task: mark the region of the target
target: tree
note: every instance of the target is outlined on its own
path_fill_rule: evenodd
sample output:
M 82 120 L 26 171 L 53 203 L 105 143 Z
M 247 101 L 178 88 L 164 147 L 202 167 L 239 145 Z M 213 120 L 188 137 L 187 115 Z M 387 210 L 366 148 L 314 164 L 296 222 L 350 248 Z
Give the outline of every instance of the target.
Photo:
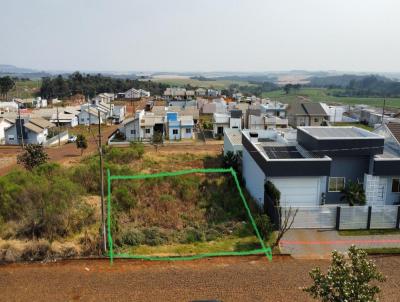
M 345 260 L 345 255 L 341 254 L 336 251 L 332 251 L 332 262 L 328 270 L 326 275 L 322 273 L 319 267 L 315 268 L 309 274 L 315 284 L 302 290 L 308 293 L 315 299 L 326 302 L 339 302 L 343 301 L 354 302 L 365 302 L 376 301 L 375 295 L 380 292 L 380 288 L 376 285 L 370 285 L 369 283 L 375 281 L 384 282 L 385 278 L 377 269 L 373 261 L 367 259 L 367 253 L 361 249 L 357 249 L 354 245 L 349 248 L 348 256 L 350 261 Z
M 283 87 L 283 91 L 284 90 L 286 94 L 289 94 L 291 90 L 293 87 L 293 85 L 291 84 L 287 84 Z
M 7 95 L 10 90 L 15 86 L 15 84 L 14 80 L 9 77 L 10 76 L 0 77 L 0 90 L 1 96 L 6 98 L 7 100 Z
M 48 158 L 49 158 L 47 153 L 45 151 L 43 146 L 38 144 L 29 144 L 24 147 L 24 152 L 19 155 L 18 154 L 17 160 L 18 164 L 20 164 L 24 166 L 27 170 L 31 170 L 36 167 L 47 162 Z
M 76 147 L 79 149 L 81 149 L 81 156 L 82 156 L 85 149 L 87 149 L 88 145 L 88 144 L 87 140 L 85 136 L 81 134 L 80 133 L 77 137 L 76 142 Z
M 280 219 L 279 228 L 278 230 L 276 239 L 272 247 L 273 248 L 279 245 L 280 240 L 281 240 L 286 232 L 291 229 L 298 211 L 298 209 L 294 209 L 291 207 L 283 209 L 279 206 L 280 207 L 277 207 L 278 212 L 278 216 Z
M 154 146 L 155 146 L 156 150 L 157 152 L 158 150 L 158 146 L 162 144 L 163 144 L 163 134 L 159 131 L 155 131 L 153 134 L 152 139 L 151 141 Z
M 342 201 L 344 200 L 349 203 L 350 206 L 354 206 L 356 204 L 364 205 L 366 202 L 366 198 L 364 190 L 362 185 L 352 181 L 349 181 L 347 185 L 340 192 L 344 195 L 339 199 Z

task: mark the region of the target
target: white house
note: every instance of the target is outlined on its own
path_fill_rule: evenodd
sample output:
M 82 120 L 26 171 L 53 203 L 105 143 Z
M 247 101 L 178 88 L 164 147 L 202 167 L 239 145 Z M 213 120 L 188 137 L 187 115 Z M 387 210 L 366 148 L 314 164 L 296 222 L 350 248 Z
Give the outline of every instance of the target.
M 104 114 L 96 108 L 91 106 L 86 105 L 82 105 L 80 113 L 78 115 L 78 121 L 80 125 L 98 124 L 100 121 L 100 124 L 104 122 L 106 118 Z
M 228 114 L 213 113 L 213 133 L 214 137 L 218 136 L 222 136 L 224 133 L 224 129 L 227 128 L 233 129 L 237 129 L 241 130 L 242 128 L 242 111 L 240 110 L 234 109 L 236 110 L 230 110 L 232 111 Z
M 17 118 L 12 125 L 5 129 L 5 144 L 16 145 L 21 144 L 22 138 L 25 144 L 45 144 L 47 140 L 48 132 L 49 128 L 55 127 L 55 125 L 42 118 L 33 118 L 26 117 L 19 119 Z
M 127 91 L 123 93 L 119 93 L 118 96 L 121 97 L 130 99 L 134 98 L 133 99 L 144 97 L 150 97 L 150 92 L 142 89 L 138 89 L 132 88 Z
M 10 120 L 9 119 L 0 117 L 0 144 L 3 144 L 5 141 L 5 129 L 10 127 L 10 126 L 15 123 Z

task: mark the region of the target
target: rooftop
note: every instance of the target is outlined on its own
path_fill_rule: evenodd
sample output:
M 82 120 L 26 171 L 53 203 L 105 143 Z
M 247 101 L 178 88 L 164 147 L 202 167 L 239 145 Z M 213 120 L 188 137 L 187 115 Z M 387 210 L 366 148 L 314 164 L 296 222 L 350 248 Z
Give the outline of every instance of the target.
M 236 129 L 225 128 L 224 131 L 224 136 L 226 136 L 228 138 L 232 145 L 242 145 L 242 134 L 240 130 Z
M 316 126 L 314 127 L 297 127 L 302 131 L 318 139 L 336 139 L 334 138 L 343 139 L 361 139 L 365 138 L 372 139 L 376 138 L 377 139 L 382 139 L 381 136 L 366 130 L 356 127 L 340 127 L 334 126 L 332 127 Z

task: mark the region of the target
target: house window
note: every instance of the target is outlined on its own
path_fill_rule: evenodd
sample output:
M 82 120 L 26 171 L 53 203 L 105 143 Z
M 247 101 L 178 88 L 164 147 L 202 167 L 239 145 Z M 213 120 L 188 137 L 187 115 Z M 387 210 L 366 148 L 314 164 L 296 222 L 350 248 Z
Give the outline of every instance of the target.
M 145 133 L 148 134 L 150 134 L 150 129 L 148 128 L 149 129 L 145 129 Z
M 186 128 L 186 133 L 189 134 L 191 133 L 191 129 L 190 128 Z
M 131 129 L 131 134 L 134 134 L 132 135 L 136 134 L 136 130 L 134 128 L 132 131 Z
M 177 129 L 173 129 L 173 134 L 176 135 L 178 134 L 178 130 Z
M 11 142 L 12 141 L 14 140 L 14 135 L 9 135 L 8 138 Z
M 318 118 L 314 118 L 314 122 L 317 123 L 319 121 Z
M 330 177 L 329 180 L 328 191 L 331 192 L 341 192 L 342 188 L 343 190 L 345 186 L 345 178 L 343 177 Z
M 393 178 L 392 181 L 392 192 L 395 193 L 400 193 L 400 179 L 398 178 Z

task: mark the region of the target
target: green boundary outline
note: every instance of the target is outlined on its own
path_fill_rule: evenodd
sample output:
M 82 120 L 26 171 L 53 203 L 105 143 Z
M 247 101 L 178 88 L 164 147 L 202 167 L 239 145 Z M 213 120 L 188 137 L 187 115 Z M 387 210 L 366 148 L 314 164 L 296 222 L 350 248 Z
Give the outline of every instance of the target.
M 248 255 L 265 254 L 270 261 L 272 260 L 272 251 L 270 246 L 266 247 L 253 218 L 249 207 L 241 189 L 236 172 L 233 168 L 224 169 L 222 168 L 213 169 L 212 167 L 207 169 L 198 169 L 184 170 L 172 172 L 165 172 L 152 174 L 122 175 L 112 176 L 109 169 L 107 169 L 107 184 L 108 188 L 107 205 L 107 233 L 110 263 L 113 263 L 114 258 L 136 259 L 151 260 L 162 260 L 166 261 L 183 260 L 192 260 L 211 257 L 222 256 L 241 256 Z M 226 252 L 208 253 L 189 256 L 178 256 L 170 257 L 150 256 L 139 255 L 119 254 L 114 254 L 111 230 L 111 182 L 114 180 L 124 180 L 145 179 L 192 174 L 194 173 L 230 173 L 233 177 L 251 223 L 262 248 L 248 251 L 236 252 Z

